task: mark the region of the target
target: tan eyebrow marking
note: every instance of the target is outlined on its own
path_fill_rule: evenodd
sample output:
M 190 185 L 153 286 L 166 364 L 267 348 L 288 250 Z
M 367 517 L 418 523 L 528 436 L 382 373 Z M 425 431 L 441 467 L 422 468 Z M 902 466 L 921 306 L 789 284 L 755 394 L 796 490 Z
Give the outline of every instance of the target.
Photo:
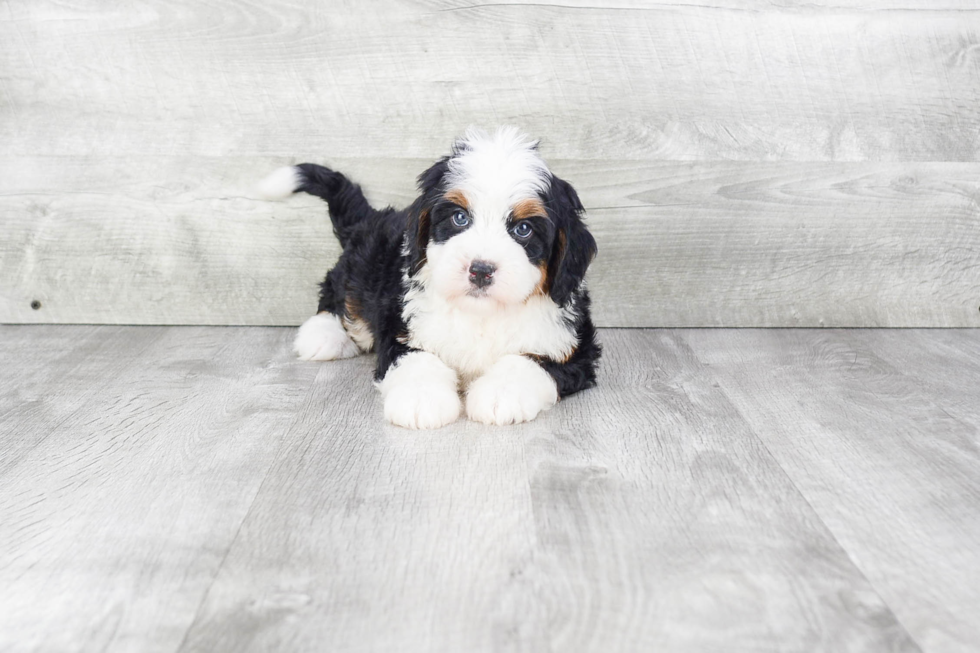
M 515 204 L 511 212 L 513 220 L 517 221 L 533 217 L 547 217 L 547 212 L 542 202 L 536 198 L 529 198 L 520 201 Z
M 454 203 L 464 209 L 469 211 L 469 203 L 464 193 L 458 189 L 449 189 L 444 195 L 445 199 Z

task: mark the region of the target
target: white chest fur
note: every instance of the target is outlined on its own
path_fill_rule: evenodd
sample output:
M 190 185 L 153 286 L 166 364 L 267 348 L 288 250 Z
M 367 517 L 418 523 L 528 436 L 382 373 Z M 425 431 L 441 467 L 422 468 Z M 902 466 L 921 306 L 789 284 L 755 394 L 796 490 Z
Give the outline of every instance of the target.
M 434 354 L 468 381 L 480 376 L 502 357 L 509 354 L 536 354 L 563 361 L 576 347 L 576 338 L 566 319 L 567 310 L 558 307 L 548 296 L 534 295 L 522 304 L 508 306 L 496 305 L 488 310 L 475 311 L 463 309 L 448 302 L 434 293 L 423 290 L 410 290 L 407 294 L 403 316 L 409 326 L 409 345 Z

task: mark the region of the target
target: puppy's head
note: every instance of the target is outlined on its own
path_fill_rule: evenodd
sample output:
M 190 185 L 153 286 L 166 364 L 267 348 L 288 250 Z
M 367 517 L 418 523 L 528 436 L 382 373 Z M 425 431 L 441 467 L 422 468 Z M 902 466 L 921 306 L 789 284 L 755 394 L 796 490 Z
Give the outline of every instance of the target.
M 411 209 L 407 247 L 411 275 L 448 301 L 472 310 L 491 309 L 499 305 L 521 304 L 534 294 L 548 295 L 559 305 L 564 305 L 579 286 L 596 251 L 596 243 L 582 222 L 583 206 L 571 185 L 553 175 L 537 153 L 537 145 L 512 128 L 502 128 L 492 135 L 473 129 L 455 143 L 451 154 L 436 163 L 419 177 L 420 196 Z

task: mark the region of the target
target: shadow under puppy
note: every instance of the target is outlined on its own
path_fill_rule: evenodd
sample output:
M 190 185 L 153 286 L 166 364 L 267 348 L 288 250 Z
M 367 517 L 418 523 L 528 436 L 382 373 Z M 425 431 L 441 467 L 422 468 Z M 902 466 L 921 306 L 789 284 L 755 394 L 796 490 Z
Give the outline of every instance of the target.
M 344 253 L 322 283 L 318 313 L 300 327 L 294 350 L 304 360 L 331 360 L 377 350 L 376 380 L 383 397 L 385 417 L 394 424 L 411 428 L 437 428 L 455 421 L 464 407 L 470 419 L 494 425 L 529 421 L 564 397 L 594 385 L 600 349 L 590 314 L 590 299 L 583 281 L 597 244 L 582 222 L 583 206 L 571 185 L 552 174 L 537 152 L 537 144 L 513 128 L 502 128 L 492 135 L 472 129 L 454 143 L 451 152 L 418 177 L 420 196 L 405 210 L 371 208 L 359 187 L 338 172 L 310 163 L 279 169 L 259 185 L 261 195 L 276 199 L 301 191 L 324 199 Z

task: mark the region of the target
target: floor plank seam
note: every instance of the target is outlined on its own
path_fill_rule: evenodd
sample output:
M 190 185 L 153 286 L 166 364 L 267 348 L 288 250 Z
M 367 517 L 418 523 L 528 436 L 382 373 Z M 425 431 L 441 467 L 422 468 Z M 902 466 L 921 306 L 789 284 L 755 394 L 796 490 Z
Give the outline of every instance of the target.
M 177 647 L 174 649 L 174 653 L 178 653 L 183 650 L 193 629 L 198 622 L 201 613 L 209 598 L 210 594 L 218 579 L 231 551 L 239 537 L 243 527 L 252 511 L 263 486 L 271 472 L 267 471 L 258 489 L 250 502 L 249 507 L 242 518 L 222 557 L 221 561 L 216 568 L 207 589 L 202 595 L 201 599 L 196 608 L 193 617 L 188 624 L 183 636 Z
M 973 382 L 980 368 L 980 331 L 951 335 L 917 330 L 603 329 L 606 356 L 599 385 L 524 426 L 498 429 L 462 421 L 442 431 L 411 432 L 386 426 L 370 376 L 371 356 L 323 365 L 297 362 L 288 351 L 289 330 L 197 328 L 158 329 L 56 326 L 0 336 L 5 366 L 0 372 L 0 442 L 19 462 L 0 478 L 0 584 L 10 589 L 0 597 L 1 650 L 152 650 L 191 653 L 228 650 L 540 650 L 973 651 L 980 640 L 976 611 L 980 425 Z M 42 438 L 23 458 L 15 454 Z
M 239 538 L 243 528 L 249 518 L 253 513 L 256 503 L 271 476 L 275 466 L 281 458 L 282 448 L 287 439 L 285 432 L 282 437 L 270 464 L 263 475 L 262 481 L 257 487 L 249 504 L 248 510 L 244 513 L 236 529 L 234 536 L 230 539 L 220 562 L 216 567 L 206 591 L 203 594 L 185 631 L 184 635 L 174 653 L 178 653 L 184 649 L 190 634 L 198 622 L 204 607 L 209 599 L 211 592 L 218 580 L 230 554 Z M 290 432 L 299 419 L 298 415 L 291 423 L 286 433 Z
M 268 482 L 277 463 L 281 460 L 283 448 L 288 439 L 287 437 L 298 423 L 301 423 L 304 410 L 299 410 L 294 418 L 290 421 L 289 425 L 280 438 L 271 462 L 268 466 L 249 503 L 249 507 L 244 513 L 236 529 L 234 536 L 230 539 L 220 562 L 217 566 L 211 580 L 201 598 L 178 646 L 173 653 L 178 653 L 185 649 L 190 635 L 199 621 L 203 609 L 207 603 L 212 590 L 220 577 L 228 558 L 240 536 L 243 528 L 253 513 L 257 502 Z M 308 386 L 302 406 L 307 405 L 315 387 L 315 381 Z
M 735 413 L 782 474 L 795 490 L 798 496 L 818 520 L 830 537 L 863 580 L 865 581 L 895 620 L 909 640 L 914 643 L 921 653 L 925 653 L 921 643 L 912 635 L 907 626 L 899 617 L 894 608 L 884 597 L 877 586 L 868 576 L 864 568 L 860 566 L 813 505 L 779 459 L 775 455 L 764 440 L 741 411 L 725 386 L 726 379 L 720 375 L 716 377 L 719 389 Z M 684 339 L 685 343 L 703 369 L 710 367 L 699 357 L 695 349 Z

